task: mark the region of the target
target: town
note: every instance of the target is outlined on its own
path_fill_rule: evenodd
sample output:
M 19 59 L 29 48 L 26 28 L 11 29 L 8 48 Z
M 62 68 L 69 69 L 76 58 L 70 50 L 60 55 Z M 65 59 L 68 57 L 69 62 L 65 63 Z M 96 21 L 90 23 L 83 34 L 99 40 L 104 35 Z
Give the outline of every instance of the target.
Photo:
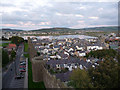
M 1 19 L 0 28 L 0 52 L 1 57 L 0 68 L 0 90 L 9 89 L 13 90 L 16 89 L 41 89 L 56 89 L 74 89 L 72 90 L 81 89 L 94 89 L 120 88 L 120 77 L 119 73 L 120 69 L 120 47 L 119 16 L 119 12 L 120 2 L 117 0 L 92 0 L 92 2 L 89 0 L 2 0 L 0 7 L 1 9 L 0 15 Z
M 24 38 L 22 37 L 14 36 L 13 34 L 12 38 L 8 38 L 13 41 L 15 42 L 13 44 L 9 42 L 6 46 L 0 47 L 4 50 L 2 51 L 7 51 L 10 59 L 14 59 L 16 56 L 16 60 L 10 60 L 10 62 L 14 61 L 12 65 L 11 64 L 10 69 L 8 66 L 8 70 L 12 70 L 12 66 L 14 70 L 14 64 L 16 64 L 15 69 L 17 70 L 13 71 L 16 73 L 15 80 L 13 78 L 12 83 L 12 84 L 6 86 L 21 88 L 19 87 L 27 87 L 28 84 L 26 84 L 25 80 L 28 80 L 27 76 L 29 72 L 28 71 L 30 68 L 28 63 L 32 63 L 31 69 L 33 77 L 32 81 L 37 82 L 44 82 L 45 87 L 48 88 L 59 88 L 57 87 L 64 88 L 71 87 L 73 86 L 69 86 L 70 79 L 72 72 L 73 71 L 78 69 L 85 70 L 89 70 L 91 67 L 94 68 L 98 67 L 100 63 L 105 61 L 105 57 L 102 58 L 102 57 L 95 55 L 90 56 L 90 53 L 96 51 L 107 52 L 104 50 L 108 50 L 108 52 L 118 52 L 120 47 L 119 46 L 120 37 L 116 36 L 118 35 L 114 33 L 110 33 L 107 35 L 103 35 L 100 37 L 81 35 L 71 35 L 51 36 L 28 36 Z M 16 41 L 13 40 L 16 38 L 22 38 L 21 40 L 21 44 Z M 3 34 L 2 39 L 7 40 L 9 39 L 3 36 L 5 36 L 5 34 Z M 114 58 L 115 62 L 119 62 L 116 56 Z M 28 49 L 27 52 L 25 50 L 27 44 Z M 18 82 L 24 83 L 18 86 Z M 50 78 L 53 82 L 48 81 Z M 16 80 L 21 78 L 21 81 Z M 61 81 L 56 81 L 56 80 L 60 80 Z M 34 62 L 38 61 L 37 62 L 37 63 Z M 43 66 L 40 65 L 42 64 Z M 5 69 L 3 72 L 4 73 Z M 53 78 L 55 77 L 56 79 Z M 2 82 L 5 83 L 7 82 Z M 53 83 L 51 84 L 48 83 Z

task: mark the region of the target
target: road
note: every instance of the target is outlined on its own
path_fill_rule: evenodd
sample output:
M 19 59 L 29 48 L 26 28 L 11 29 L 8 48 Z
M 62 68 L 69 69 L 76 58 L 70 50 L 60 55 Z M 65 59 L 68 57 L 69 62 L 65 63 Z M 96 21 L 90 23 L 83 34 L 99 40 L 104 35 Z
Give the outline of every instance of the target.
M 16 59 L 15 60 L 11 65 L 7 71 L 2 77 L 2 88 L 11 88 L 10 85 L 15 76 L 16 72 L 17 74 L 19 70 L 18 71 L 19 67 L 19 64 L 21 55 L 24 53 L 24 45 L 23 44 L 19 45 L 22 47 L 18 48 L 16 55 Z M 16 67 L 16 68 L 15 69 L 15 67 Z

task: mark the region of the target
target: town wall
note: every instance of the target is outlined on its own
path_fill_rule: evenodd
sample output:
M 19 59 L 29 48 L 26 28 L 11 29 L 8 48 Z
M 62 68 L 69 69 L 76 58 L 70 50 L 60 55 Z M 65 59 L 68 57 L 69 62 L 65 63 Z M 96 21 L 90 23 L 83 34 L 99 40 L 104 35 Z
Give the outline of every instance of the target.
M 33 79 L 34 82 L 38 82 L 43 81 L 45 85 L 46 88 L 68 88 L 65 84 L 58 79 L 57 80 L 55 75 L 51 75 L 48 71 L 44 66 L 46 61 L 41 60 L 40 57 L 34 57 L 32 60 L 32 65 Z
M 31 40 L 28 36 L 28 49 L 30 61 L 31 61 L 33 57 L 37 56 L 37 52 L 34 47 L 32 42 L 31 41 Z

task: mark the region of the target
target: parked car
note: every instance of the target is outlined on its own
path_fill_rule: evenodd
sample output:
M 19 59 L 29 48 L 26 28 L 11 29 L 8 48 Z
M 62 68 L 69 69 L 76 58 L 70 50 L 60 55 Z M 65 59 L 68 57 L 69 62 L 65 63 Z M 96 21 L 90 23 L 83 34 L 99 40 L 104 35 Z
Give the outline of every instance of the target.
M 24 75 L 19 74 L 15 76 L 15 79 L 20 79 L 24 78 Z
M 26 65 L 26 62 L 22 62 L 22 63 L 19 64 L 21 65 Z
M 25 66 L 27 65 L 21 65 L 18 67 L 23 68 L 27 67 Z
M 19 68 L 19 71 L 22 72 L 26 72 L 25 68 Z

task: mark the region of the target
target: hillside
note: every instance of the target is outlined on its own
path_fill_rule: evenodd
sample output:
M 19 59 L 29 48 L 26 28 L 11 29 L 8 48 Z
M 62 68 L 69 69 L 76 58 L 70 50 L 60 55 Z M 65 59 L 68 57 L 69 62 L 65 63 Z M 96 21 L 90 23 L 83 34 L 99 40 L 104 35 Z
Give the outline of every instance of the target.
M 114 27 L 101 27 L 87 28 L 78 29 L 66 28 L 49 28 L 45 29 L 31 30 L 32 31 L 37 31 L 46 32 L 50 32 L 53 31 L 51 32 L 62 31 L 73 31 L 86 30 L 86 31 L 89 30 L 104 31 L 118 31 L 118 27 L 116 26 L 112 26 Z
M 2 31 L 9 31 L 7 32 L 16 31 L 24 31 L 22 30 L 16 29 L 4 28 L 3 27 Z
M 113 26 L 109 27 L 101 27 L 87 28 L 78 29 L 66 28 L 57 27 L 53 28 L 47 28 L 34 30 L 27 30 L 29 31 L 33 31 L 46 32 L 55 32 L 59 31 L 62 32 L 60 31 L 64 32 L 73 31 L 86 30 L 86 31 L 90 30 L 103 31 L 118 31 L 118 27 L 116 26 Z M 3 28 L 2 31 L 10 31 L 8 32 L 13 31 L 24 31 L 26 30 L 13 29 L 7 28 Z

